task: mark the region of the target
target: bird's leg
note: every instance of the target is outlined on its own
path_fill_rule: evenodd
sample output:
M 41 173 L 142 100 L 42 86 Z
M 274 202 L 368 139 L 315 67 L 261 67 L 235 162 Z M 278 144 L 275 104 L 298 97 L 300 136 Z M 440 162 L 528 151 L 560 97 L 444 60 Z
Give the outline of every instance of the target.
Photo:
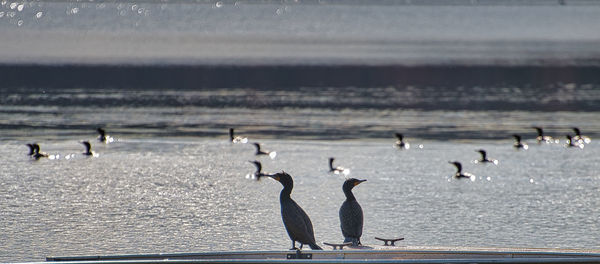
M 292 248 L 289 249 L 292 250 L 296 250 L 299 248 L 296 248 L 295 243 L 294 239 L 293 241 L 292 239 Z
M 304 244 L 302 243 L 300 243 L 300 249 L 299 247 L 300 251 L 302 249 Z

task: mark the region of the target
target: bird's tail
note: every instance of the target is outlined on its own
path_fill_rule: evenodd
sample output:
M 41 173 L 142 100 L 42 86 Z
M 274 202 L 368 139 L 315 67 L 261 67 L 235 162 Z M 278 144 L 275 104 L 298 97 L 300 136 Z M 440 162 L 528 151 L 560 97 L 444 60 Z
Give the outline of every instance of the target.
M 315 243 L 312 243 L 308 244 L 312 250 L 322 250 L 322 248 Z

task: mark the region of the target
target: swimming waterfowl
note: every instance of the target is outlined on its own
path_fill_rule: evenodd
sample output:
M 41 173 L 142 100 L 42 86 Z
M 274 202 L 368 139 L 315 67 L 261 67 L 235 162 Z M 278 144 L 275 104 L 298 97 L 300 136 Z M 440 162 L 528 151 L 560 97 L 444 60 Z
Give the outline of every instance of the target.
M 93 156 L 94 154 L 91 150 L 91 145 L 89 141 L 82 141 L 81 143 L 85 146 L 86 150 L 86 151 L 81 154 L 88 156 Z
M 31 156 L 37 160 L 39 160 L 41 158 L 46 158 L 50 156 L 47 153 L 43 152 L 41 152 L 39 144 L 35 143 L 32 144 L 32 145 L 34 149 L 34 154 Z
M 103 143 L 107 143 L 106 144 L 110 143 L 114 141 L 114 138 L 107 134 L 106 135 L 106 131 L 102 128 L 97 128 L 96 132 L 97 131 L 99 135 L 97 140 Z
M 229 131 L 230 142 L 235 143 L 247 143 L 249 139 L 241 137 L 237 136 L 234 135 L 234 128 L 230 128 Z
M 575 138 L 568 134 L 566 136 L 567 140 L 566 141 L 565 147 L 569 148 L 573 147 L 577 147 L 583 149 L 585 145 L 584 144 L 582 140 L 580 141 L 573 139 Z
M 99 135 L 98 137 L 98 141 L 103 142 L 105 143 L 106 141 L 106 134 L 105 130 L 101 128 L 97 128 L 97 131 Z
M 256 167 L 256 171 L 252 174 L 253 178 L 257 179 L 255 180 L 260 180 L 260 177 L 267 176 L 267 174 L 264 174 L 262 171 L 262 164 L 258 161 L 254 160 L 256 161 L 248 161 L 251 163 Z
M 574 130 L 575 136 L 571 137 L 574 139 L 572 140 L 579 141 L 577 142 L 584 144 L 582 143 L 588 144 L 591 142 L 591 138 L 590 138 L 586 136 L 582 136 L 579 128 L 575 127 L 572 127 L 573 132 Z
M 513 134 L 515 141 L 513 145 L 514 148 L 518 149 L 522 149 L 526 150 L 528 149 L 528 145 L 522 142 L 521 141 L 521 136 L 519 135 Z
M 475 151 L 478 152 L 481 154 L 481 158 L 479 160 L 475 160 L 475 163 L 490 163 L 497 164 L 498 162 L 497 160 L 493 159 L 488 159 L 487 156 L 487 152 L 485 150 L 481 149 Z
M 267 176 L 279 181 L 284 186 L 280 194 L 280 202 L 282 219 L 287 232 L 292 242 L 292 248 L 289 250 L 297 250 L 296 246 L 296 242 L 300 242 L 300 248 L 301 250 L 304 244 L 309 245 L 311 249 L 321 250 L 322 248 L 317 245 L 315 241 L 313 227 L 311 220 L 305 212 L 290 196 L 293 188 L 293 180 L 290 175 L 282 171 L 282 172 Z
M 275 158 L 276 154 L 276 152 L 272 151 L 263 150 L 261 149 L 261 145 L 258 143 L 253 143 L 253 144 L 255 147 L 256 148 L 255 155 L 267 155 L 271 157 L 271 159 Z
M 400 149 L 408 149 L 410 148 L 410 144 L 406 142 L 403 141 L 403 134 L 399 133 L 395 133 L 397 140 L 395 143 L 396 147 L 398 147 Z
M 362 245 L 360 239 L 362 235 L 363 225 L 363 211 L 352 192 L 352 188 L 367 180 L 361 180 L 353 178 L 346 180 L 343 184 L 342 189 L 346 197 L 346 199 L 341 206 L 339 211 L 339 215 L 341 226 L 341 230 L 344 237 L 344 243 L 352 242 L 352 246 L 357 246 Z
M 549 136 L 545 136 L 544 133 L 543 129 L 540 127 L 534 127 L 532 128 L 536 129 L 537 135 L 536 139 L 538 144 L 540 144 L 543 142 L 547 143 L 551 143 L 553 142 L 553 138 Z
M 453 177 L 458 179 L 467 178 L 471 179 L 472 181 L 475 180 L 475 175 L 472 174 L 467 172 L 462 173 L 462 166 L 460 162 L 456 161 L 448 161 L 448 163 L 453 164 L 456 168 L 457 170 Z
M 329 172 L 333 172 L 335 174 L 340 174 L 348 175 L 350 172 L 350 170 L 342 167 L 335 167 L 334 168 L 333 163 L 335 159 L 332 157 L 330 157 L 329 160 Z

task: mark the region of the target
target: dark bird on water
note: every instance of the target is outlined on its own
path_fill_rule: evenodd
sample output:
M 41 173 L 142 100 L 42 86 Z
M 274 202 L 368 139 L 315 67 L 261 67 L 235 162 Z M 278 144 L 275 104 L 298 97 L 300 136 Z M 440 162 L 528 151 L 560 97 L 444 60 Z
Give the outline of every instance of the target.
M 591 142 L 591 138 L 586 136 L 581 135 L 581 133 L 580 129 L 576 127 L 572 127 L 572 131 L 573 130 L 575 134 L 576 135 L 571 138 L 581 144 L 586 143 L 584 144 L 588 144 Z
M 97 128 L 97 131 L 99 135 L 98 137 L 98 141 L 103 142 L 105 143 L 107 140 L 106 134 L 105 130 L 101 128 Z
M 448 163 L 452 164 L 456 167 L 457 171 L 455 173 L 453 177 L 458 179 L 467 178 L 471 179 L 473 182 L 475 179 L 475 175 L 472 174 L 467 172 L 462 173 L 462 166 L 460 162 L 456 161 L 453 162 L 449 161 Z
M 487 158 L 487 152 L 485 150 L 481 149 L 475 151 L 478 152 L 481 154 L 481 158 L 480 159 L 475 161 L 475 163 L 490 163 L 497 164 L 498 162 L 497 160 L 493 159 L 491 159 Z
M 275 158 L 276 154 L 276 152 L 272 151 L 263 150 L 261 149 L 261 145 L 258 143 L 253 143 L 253 144 L 255 147 L 256 148 L 255 155 L 267 155 L 273 159 Z
M 89 141 L 82 141 L 81 143 L 85 146 L 86 150 L 86 151 L 81 154 L 88 156 L 93 156 L 94 154 L 91 150 L 91 145 Z
M 342 187 L 342 189 L 346 197 L 346 199 L 341 206 L 339 211 L 339 215 L 341 226 L 341 230 L 344 237 L 344 243 L 352 242 L 352 246 L 357 246 L 362 245 L 360 239 L 362 235 L 363 225 L 363 211 L 352 192 L 352 189 L 359 184 L 366 181 L 352 178 L 345 181 Z
M 260 180 L 260 177 L 267 176 L 267 174 L 264 174 L 262 171 L 262 164 L 258 161 L 254 160 L 256 161 L 248 161 L 251 163 L 256 167 L 256 171 L 251 175 L 257 180 Z
M 551 143 L 553 140 L 553 138 L 549 136 L 545 136 L 542 128 L 540 127 L 532 127 L 537 130 L 537 135 L 536 139 L 539 145 L 540 144 L 543 142 L 547 143 Z
M 334 167 L 333 163 L 335 159 L 336 158 L 330 157 L 329 160 L 329 172 L 333 172 L 334 174 L 338 174 L 343 173 L 341 174 L 348 175 L 350 172 L 350 170 L 342 167 Z
M 32 147 L 34 153 L 30 156 L 32 157 L 37 160 L 38 160 L 41 158 L 46 158 L 50 156 L 47 153 L 43 152 L 40 151 L 40 147 L 39 144 L 35 143 L 32 143 L 30 148 Z
M 528 149 L 528 145 L 522 142 L 521 141 L 521 136 L 519 135 L 513 134 L 513 139 L 514 137 L 515 141 L 513 145 L 514 148 L 518 149 L 522 149 L 526 150 Z
M 296 246 L 296 242 L 300 242 L 300 248 L 301 250 L 304 244 L 309 245 L 311 249 L 322 250 L 322 248 L 317 245 L 315 241 L 313 227 L 311 220 L 302 208 L 290 197 L 293 187 L 293 180 L 290 175 L 282 171 L 283 172 L 270 175 L 266 175 L 280 182 L 284 186 L 280 194 L 280 201 L 282 220 L 289 236 L 292 241 L 292 248 L 289 250 L 297 250 Z
M 399 133 L 395 133 L 397 140 L 395 143 L 396 147 L 400 148 L 401 149 L 408 149 L 410 148 L 410 144 L 403 141 L 403 134 Z
M 249 139 L 238 136 L 235 136 L 234 133 L 234 128 L 230 128 L 229 130 L 229 134 L 230 142 L 235 143 L 246 143 L 249 141 L 247 140 Z

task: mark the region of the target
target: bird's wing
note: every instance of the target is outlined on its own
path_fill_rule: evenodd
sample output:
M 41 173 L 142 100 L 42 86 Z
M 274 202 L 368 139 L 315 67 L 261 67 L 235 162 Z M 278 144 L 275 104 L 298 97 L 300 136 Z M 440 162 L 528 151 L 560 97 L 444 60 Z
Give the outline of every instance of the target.
M 310 219 L 303 209 L 297 204 L 292 200 L 282 203 L 282 216 L 284 224 L 289 235 L 291 239 L 298 241 L 304 244 L 315 243 L 314 233 L 312 223 Z
M 363 213 L 361 207 L 357 201 L 350 201 L 352 202 L 345 201 L 340 208 L 339 214 L 342 233 L 344 237 L 354 237 L 358 238 L 362 236 L 363 222 Z

